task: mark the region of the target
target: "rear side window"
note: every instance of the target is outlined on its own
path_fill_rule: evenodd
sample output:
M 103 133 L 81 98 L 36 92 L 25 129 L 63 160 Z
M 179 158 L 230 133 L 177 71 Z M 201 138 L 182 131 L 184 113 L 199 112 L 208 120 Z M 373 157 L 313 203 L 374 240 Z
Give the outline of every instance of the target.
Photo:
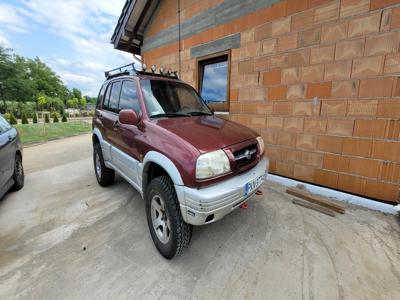
M 11 130 L 11 126 L 0 114 L 0 133 L 2 133 L 9 130 L 10 128 Z
M 105 83 L 101 88 L 99 92 L 96 104 L 96 107 L 99 108 L 102 102 L 106 88 L 107 85 Z
M 104 109 L 108 110 L 109 108 L 109 101 L 111 89 L 112 88 L 112 84 L 109 84 L 107 88 L 106 94 L 104 98 L 103 107 L 102 105 L 103 109 Z
M 110 96 L 109 104 L 108 106 L 109 110 L 113 111 L 114 112 L 118 112 L 118 106 L 120 93 L 121 87 L 121 81 L 116 81 L 118 82 L 114 82 L 112 85 Z
M 139 117 L 140 113 L 140 108 L 138 99 L 137 94 L 136 85 L 134 81 L 130 80 L 128 81 L 123 81 L 120 97 L 119 108 L 119 110 L 126 109 L 133 109 Z

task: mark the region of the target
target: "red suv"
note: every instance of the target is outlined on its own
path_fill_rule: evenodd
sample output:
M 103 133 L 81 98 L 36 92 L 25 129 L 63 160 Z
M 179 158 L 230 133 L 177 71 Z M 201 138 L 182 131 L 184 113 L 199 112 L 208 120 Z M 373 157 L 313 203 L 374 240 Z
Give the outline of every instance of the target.
M 94 168 L 98 183 L 102 186 L 112 185 L 116 171 L 140 193 L 146 202 L 146 212 L 149 229 L 156 247 L 164 257 L 171 258 L 180 253 L 189 244 L 193 225 L 209 224 L 222 218 L 246 201 L 259 187 L 265 178 L 269 162 L 264 156 L 264 144 L 262 138 L 251 129 L 216 116 L 192 87 L 178 79 L 174 73 L 159 73 L 119 69 L 106 72 L 107 79 L 100 90 L 93 125 Z

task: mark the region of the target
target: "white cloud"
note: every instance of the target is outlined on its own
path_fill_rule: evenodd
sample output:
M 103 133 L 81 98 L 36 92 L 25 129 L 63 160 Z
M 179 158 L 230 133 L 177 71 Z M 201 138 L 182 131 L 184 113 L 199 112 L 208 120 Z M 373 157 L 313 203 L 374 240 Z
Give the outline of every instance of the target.
M 0 32 L 0 46 L 4 47 L 5 48 L 11 48 L 11 44 L 5 35 L 1 30 Z
M 78 0 L 60 1 L 38 0 L 21 0 L 18 6 L 0 5 L 0 19 L 2 18 L 2 14 L 8 14 L 6 21 L 0 20 L 1 24 L 7 24 L 7 28 L 14 31 L 18 30 L 23 31 L 29 28 L 26 24 L 33 26 L 35 30 L 44 30 L 67 40 L 72 49 L 72 53 L 56 53 L 44 56 L 39 53 L 32 53 L 31 57 L 38 56 L 58 73 L 63 81 L 70 87 L 76 87 L 81 89 L 83 93 L 92 96 L 97 95 L 99 87 L 104 79 L 104 71 L 134 61 L 133 55 L 113 49 L 110 40 L 113 31 L 126 0 Z

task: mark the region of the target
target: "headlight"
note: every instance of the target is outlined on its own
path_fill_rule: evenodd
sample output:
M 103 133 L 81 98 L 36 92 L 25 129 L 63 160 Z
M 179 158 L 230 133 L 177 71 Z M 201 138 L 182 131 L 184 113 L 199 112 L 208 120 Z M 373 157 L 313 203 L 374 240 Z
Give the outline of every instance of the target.
M 260 154 L 263 155 L 264 153 L 264 142 L 262 138 L 262 136 L 261 138 L 260 136 L 256 138 L 260 148 Z
M 198 157 L 196 165 L 196 179 L 203 179 L 219 175 L 226 173 L 230 171 L 230 165 L 229 160 L 227 156 L 223 150 L 215 151 L 203 154 Z

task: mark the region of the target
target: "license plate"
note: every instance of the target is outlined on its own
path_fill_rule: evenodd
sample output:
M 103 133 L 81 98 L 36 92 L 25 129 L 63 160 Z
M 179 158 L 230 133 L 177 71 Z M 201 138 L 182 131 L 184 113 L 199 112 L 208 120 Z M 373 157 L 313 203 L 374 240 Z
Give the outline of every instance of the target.
M 265 178 L 265 174 L 264 174 L 245 184 L 244 189 L 244 196 L 246 196 L 250 194 L 256 190 L 256 189 L 260 187 L 260 185 L 264 182 Z

